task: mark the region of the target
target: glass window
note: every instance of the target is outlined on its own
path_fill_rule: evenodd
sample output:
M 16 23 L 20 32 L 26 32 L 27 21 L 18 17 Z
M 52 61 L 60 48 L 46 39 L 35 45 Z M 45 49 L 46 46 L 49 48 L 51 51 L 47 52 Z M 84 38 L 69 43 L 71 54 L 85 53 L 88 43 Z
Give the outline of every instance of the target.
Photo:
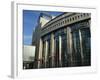
M 79 34 L 79 30 L 76 31 L 75 30 L 72 34 L 73 40 L 73 65 L 76 66 L 80 66 L 81 64 L 81 54 L 80 41 Z
M 90 28 L 83 28 L 83 26 L 81 30 L 80 28 L 80 31 L 81 35 L 79 35 L 79 30 L 76 30 L 72 32 L 73 47 L 73 62 L 74 66 L 83 66 L 81 65 L 86 66 L 92 65 L 91 64 L 91 39 Z M 80 42 L 80 38 L 81 36 L 81 40 Z M 81 46 L 82 44 L 82 48 Z M 83 59 L 82 57 L 83 55 Z
M 55 31 L 54 37 L 55 43 L 54 42 L 55 46 L 55 55 L 54 53 L 55 57 L 55 67 L 59 67 L 59 36 L 61 31 L 60 30 L 56 30 L 58 31 Z
M 62 65 L 63 67 L 67 67 L 68 65 L 68 60 L 67 47 L 67 35 L 66 34 L 63 34 L 61 35 L 62 39 L 61 52 L 62 50 L 61 55 L 62 53 L 61 57 L 62 55 Z
M 46 67 L 45 66 L 45 41 L 43 41 L 43 45 L 42 56 L 42 68 Z
M 47 66 L 48 68 L 52 67 L 52 64 L 51 60 L 52 62 L 51 57 L 52 59 L 50 52 L 50 45 L 51 47 L 50 42 L 50 38 L 48 41 L 48 51 L 47 55 L 48 53 L 47 57 L 48 56 L 47 60 L 48 58 L 47 62 Z
M 55 40 L 56 44 L 55 42 L 56 47 L 55 58 L 55 67 L 59 67 L 59 37 L 56 37 Z
M 90 55 L 91 51 L 90 53 L 91 49 L 91 40 L 90 29 L 88 28 L 83 28 L 85 29 L 81 29 L 82 41 L 83 54 L 84 58 L 84 65 L 90 65 L 91 61 L 90 62 L 91 58 L 91 53 Z

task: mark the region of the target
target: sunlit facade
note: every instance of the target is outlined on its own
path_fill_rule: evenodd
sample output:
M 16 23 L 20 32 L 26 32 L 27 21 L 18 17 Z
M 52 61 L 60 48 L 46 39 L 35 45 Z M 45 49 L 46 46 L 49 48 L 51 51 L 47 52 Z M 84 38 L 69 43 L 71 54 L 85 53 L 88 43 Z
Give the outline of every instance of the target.
M 53 18 L 51 16 L 45 15 L 44 17 L 42 16 L 46 13 L 40 15 L 37 27 L 35 30 L 34 34 L 33 32 L 34 37 L 33 35 L 32 45 L 34 45 L 36 46 L 35 59 L 35 63 L 34 61 L 35 66 L 33 67 L 38 68 L 50 68 L 63 67 L 67 67 L 84 66 L 91 66 L 91 29 L 91 14 L 89 13 L 74 13 L 66 12 L 68 13 L 63 13 L 60 15 Z M 41 21 L 41 18 L 44 18 L 44 21 Z M 47 22 L 45 21 L 48 17 L 48 21 Z M 46 22 L 45 24 L 43 23 Z

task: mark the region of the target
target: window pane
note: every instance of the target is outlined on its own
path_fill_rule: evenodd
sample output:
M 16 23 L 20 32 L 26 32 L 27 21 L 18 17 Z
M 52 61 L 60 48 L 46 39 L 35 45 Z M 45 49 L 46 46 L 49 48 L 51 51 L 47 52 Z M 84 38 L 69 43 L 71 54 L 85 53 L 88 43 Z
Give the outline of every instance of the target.
M 73 65 L 76 66 L 80 66 L 81 64 L 81 54 L 80 41 L 79 34 L 79 30 L 76 31 L 72 33 L 73 41 Z
M 61 48 L 62 54 L 61 52 L 62 56 L 62 66 L 64 67 L 68 66 L 68 60 L 67 47 L 67 36 L 68 35 L 64 34 L 62 36 L 62 50 Z
M 91 43 L 90 30 L 89 28 L 85 28 L 81 30 L 82 40 L 83 53 L 84 57 L 84 65 L 90 65 L 91 61 L 90 63 L 91 58 L 89 57 L 91 57 L 90 52 L 91 54 L 90 50 L 91 52 Z

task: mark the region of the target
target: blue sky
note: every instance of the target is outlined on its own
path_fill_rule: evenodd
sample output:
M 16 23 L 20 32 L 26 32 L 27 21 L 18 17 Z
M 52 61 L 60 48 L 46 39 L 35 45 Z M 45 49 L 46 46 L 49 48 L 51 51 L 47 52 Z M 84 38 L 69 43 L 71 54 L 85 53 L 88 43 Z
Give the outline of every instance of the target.
M 24 45 L 30 45 L 32 41 L 32 34 L 36 27 L 38 18 L 41 12 L 45 12 L 43 11 L 39 11 L 27 10 L 23 10 L 23 36 L 24 40 L 23 38 L 24 41 Z M 62 12 L 46 12 L 51 15 L 56 16 L 60 14 L 62 14 Z

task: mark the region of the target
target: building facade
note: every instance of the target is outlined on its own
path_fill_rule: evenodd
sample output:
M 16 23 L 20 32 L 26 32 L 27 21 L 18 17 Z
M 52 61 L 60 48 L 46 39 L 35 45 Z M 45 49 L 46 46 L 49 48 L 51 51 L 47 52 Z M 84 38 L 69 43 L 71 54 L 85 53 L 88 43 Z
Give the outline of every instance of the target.
M 44 15 L 45 13 L 40 15 L 37 27 L 34 33 L 32 34 L 36 36 L 33 36 L 32 45 L 34 45 L 36 46 L 35 59 L 35 68 L 50 68 L 63 67 L 67 67 L 84 66 L 90 66 L 91 64 L 91 30 L 90 32 L 91 26 L 90 28 L 91 20 L 91 14 L 89 13 L 76 13 L 66 12 L 68 13 L 63 13 L 60 15 L 53 18 L 51 18 L 53 17 L 48 15 Z
M 23 69 L 33 69 L 34 67 L 34 60 L 35 50 L 35 46 L 25 45 L 23 47 Z

